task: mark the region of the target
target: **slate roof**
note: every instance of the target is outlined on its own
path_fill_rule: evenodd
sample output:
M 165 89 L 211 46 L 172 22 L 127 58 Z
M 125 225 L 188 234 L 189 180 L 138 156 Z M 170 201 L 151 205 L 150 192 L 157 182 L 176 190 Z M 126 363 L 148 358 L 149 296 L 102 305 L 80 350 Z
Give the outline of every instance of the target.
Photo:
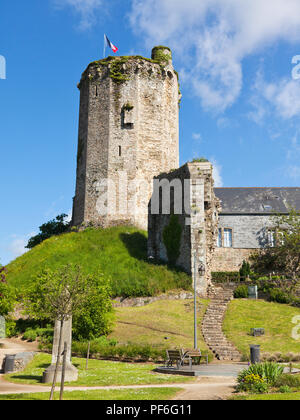
M 215 188 L 215 195 L 221 200 L 222 208 L 221 214 L 273 214 L 274 212 L 283 214 L 289 212 L 289 207 L 293 207 L 300 211 L 300 187 L 290 188 Z

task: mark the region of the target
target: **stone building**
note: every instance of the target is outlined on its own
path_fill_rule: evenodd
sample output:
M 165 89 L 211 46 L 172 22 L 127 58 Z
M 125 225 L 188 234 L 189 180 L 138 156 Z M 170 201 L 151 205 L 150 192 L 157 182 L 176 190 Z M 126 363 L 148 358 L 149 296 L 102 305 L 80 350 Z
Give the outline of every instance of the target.
M 80 91 L 80 104 L 76 188 L 73 207 L 72 225 L 85 227 L 89 225 L 105 227 L 122 224 L 134 225 L 148 231 L 148 250 L 149 258 L 175 263 L 192 275 L 198 292 L 205 296 L 211 280 L 211 271 L 236 271 L 255 249 L 259 249 L 274 242 L 274 232 L 272 228 L 272 216 L 274 212 L 286 214 L 290 205 L 300 210 L 300 188 L 214 188 L 211 163 L 200 159 L 179 168 L 179 104 L 181 97 L 177 72 L 173 68 L 171 50 L 166 47 L 154 47 L 151 59 L 139 56 L 111 57 L 91 63 L 84 72 L 78 86 Z
M 269 246 L 274 246 L 275 242 L 274 219 L 274 214 L 288 214 L 291 207 L 300 211 L 300 188 L 216 188 L 215 193 L 220 201 L 222 209 L 219 214 L 219 222 L 215 253 L 213 258 L 212 271 L 238 271 L 242 264 L 243 260 L 247 260 L 254 251 Z
M 217 236 L 219 204 L 219 200 L 215 196 L 213 187 L 212 166 L 211 162 L 194 162 L 186 164 L 180 168 L 169 173 L 163 173 L 154 179 L 153 194 L 149 206 L 148 245 L 148 256 L 157 260 L 170 261 L 173 252 L 175 255 L 176 265 L 193 275 L 194 283 L 199 294 L 206 295 L 207 287 L 210 283 L 213 253 Z M 172 231 L 179 232 L 178 236 L 172 235 Z M 165 237 L 169 234 L 170 238 Z
M 122 57 L 112 57 L 91 63 L 84 72 L 78 86 L 80 90 L 80 108 L 77 165 L 76 191 L 73 207 L 73 225 L 93 225 L 105 227 L 118 224 L 131 224 L 146 230 L 148 217 L 148 203 L 151 196 L 153 177 L 164 171 L 169 171 L 179 166 L 179 107 L 180 97 L 178 76 L 172 65 L 172 52 L 166 47 L 157 47 L 153 49 L 151 59 L 138 56 Z

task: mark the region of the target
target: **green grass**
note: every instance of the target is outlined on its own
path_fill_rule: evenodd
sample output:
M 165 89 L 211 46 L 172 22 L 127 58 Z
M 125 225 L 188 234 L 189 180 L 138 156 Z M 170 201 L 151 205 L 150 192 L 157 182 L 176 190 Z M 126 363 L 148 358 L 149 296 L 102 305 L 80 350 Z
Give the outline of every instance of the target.
M 171 269 L 164 265 L 150 264 L 147 260 L 147 236 L 145 232 L 127 226 L 107 229 L 86 229 L 85 231 L 69 233 L 48 239 L 11 263 L 7 267 L 7 278 L 10 284 L 23 291 L 30 283 L 33 278 L 46 267 L 54 269 L 70 263 L 80 265 L 84 273 L 88 274 L 100 271 L 106 276 L 111 277 L 114 296 L 151 296 L 174 289 L 191 289 L 191 277 L 179 270 Z
M 299 353 L 300 349 L 299 340 L 294 340 L 291 335 L 292 329 L 296 326 L 292 322 L 293 317 L 300 314 L 300 309 L 286 305 L 258 300 L 235 299 L 231 302 L 227 311 L 223 327 L 225 333 L 229 340 L 234 343 L 238 350 L 245 355 L 249 356 L 249 344 L 256 344 L 261 345 L 261 352 L 267 352 L 271 353 L 280 352 L 286 354 L 290 352 Z M 265 335 L 260 337 L 254 337 L 250 336 L 250 328 L 265 328 Z
M 79 369 L 79 376 L 78 381 L 70 383 L 71 387 L 82 386 L 87 386 L 136 385 L 146 385 L 161 384 L 178 383 L 193 382 L 194 378 L 181 376 L 160 374 L 152 372 L 155 367 L 153 364 L 139 364 L 93 360 L 89 360 L 89 369 L 85 371 L 85 359 L 73 358 L 72 363 Z M 38 354 L 30 364 L 26 368 L 23 372 L 5 375 L 7 381 L 15 383 L 40 385 L 43 372 L 51 362 L 51 356 L 46 354 Z
M 126 400 L 131 400 L 135 401 L 144 400 L 166 400 L 171 399 L 176 396 L 177 393 L 181 391 L 181 388 L 144 388 L 140 389 L 116 390 L 83 391 L 64 392 L 64 400 L 111 400 L 115 401 Z M 0 395 L 0 400 L 49 400 L 49 392 L 45 393 L 21 394 Z M 59 399 L 59 393 L 55 392 L 54 397 L 55 401 Z
M 193 339 L 194 330 L 193 328 L 194 312 L 193 301 L 189 300 L 185 301 L 179 300 L 163 300 L 142 307 L 126 308 L 117 308 L 116 315 L 117 322 L 114 331 L 109 338 L 115 338 L 121 343 L 126 343 L 128 342 L 140 344 L 148 344 L 156 346 L 172 348 L 177 347 L 192 348 L 194 344 Z M 199 299 L 198 319 L 199 331 L 201 327 L 202 319 L 209 301 L 203 299 Z M 201 333 L 198 333 L 198 344 L 200 349 L 204 350 L 208 350 Z M 168 340 L 164 339 L 168 336 Z
M 238 395 L 230 398 L 230 400 L 300 400 L 300 392 L 294 392 L 289 393 L 284 393 L 264 394 L 260 394 L 242 395 Z

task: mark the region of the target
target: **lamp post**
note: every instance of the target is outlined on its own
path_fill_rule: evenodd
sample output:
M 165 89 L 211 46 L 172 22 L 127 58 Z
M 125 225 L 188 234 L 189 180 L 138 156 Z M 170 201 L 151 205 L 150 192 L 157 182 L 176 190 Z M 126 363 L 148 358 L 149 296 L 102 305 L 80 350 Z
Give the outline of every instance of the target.
M 194 349 L 198 349 L 197 330 L 197 273 L 199 273 L 200 277 L 203 277 L 205 273 L 205 265 L 201 262 L 199 263 L 199 267 L 197 267 L 197 254 L 195 251 L 194 258 Z

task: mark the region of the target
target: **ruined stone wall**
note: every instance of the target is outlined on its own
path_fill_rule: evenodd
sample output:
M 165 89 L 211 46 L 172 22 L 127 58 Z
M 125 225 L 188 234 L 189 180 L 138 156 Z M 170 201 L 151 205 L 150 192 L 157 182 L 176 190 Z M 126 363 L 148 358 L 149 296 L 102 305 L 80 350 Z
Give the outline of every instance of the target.
M 91 63 L 83 74 L 79 87 L 81 92 L 76 195 L 74 199 L 73 225 L 90 224 L 106 227 L 115 224 L 128 223 L 147 230 L 148 214 L 148 203 L 151 196 L 153 177 L 163 171 L 167 171 L 179 167 L 179 101 L 180 97 L 177 74 L 173 69 L 171 53 L 167 48 L 154 50 L 152 60 L 141 57 L 116 57 Z M 107 179 L 106 184 L 102 179 Z
M 224 272 L 229 271 L 227 272 L 239 271 L 241 267 L 244 260 L 248 261 L 251 254 L 252 254 L 256 251 L 253 249 L 217 248 L 215 250 L 211 268 L 212 272 Z
M 169 189 L 165 185 L 165 190 L 161 189 L 160 195 L 155 187 L 149 209 L 148 250 L 149 257 L 168 262 L 167 250 L 164 241 L 164 232 L 170 222 L 172 215 L 176 215 L 178 223 L 181 225 L 182 231 L 180 245 L 180 253 L 175 265 L 182 267 L 186 272 L 192 275 L 195 282 L 198 293 L 205 296 L 207 291 L 207 288 L 211 281 L 211 268 L 213 255 L 215 247 L 218 222 L 219 201 L 215 197 L 213 188 L 212 165 L 208 162 L 197 162 L 193 163 L 188 163 L 181 168 L 168 174 L 161 174 L 157 179 L 162 186 L 165 179 L 169 182 Z M 176 210 L 175 204 L 179 201 L 173 198 L 178 194 L 171 191 L 171 204 L 169 212 L 164 211 L 163 200 L 169 192 L 170 188 L 179 189 L 179 183 L 182 187 L 182 213 Z M 153 202 L 159 199 L 159 214 L 153 214 Z M 205 273 L 201 275 L 198 271 L 202 264 Z

